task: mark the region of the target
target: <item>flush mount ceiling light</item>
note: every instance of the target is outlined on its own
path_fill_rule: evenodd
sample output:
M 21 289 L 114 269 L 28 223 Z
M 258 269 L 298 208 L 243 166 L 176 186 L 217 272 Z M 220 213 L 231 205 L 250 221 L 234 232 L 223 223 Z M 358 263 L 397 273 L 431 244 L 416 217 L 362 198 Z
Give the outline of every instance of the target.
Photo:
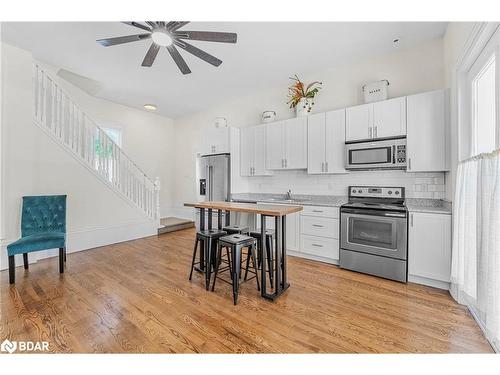
M 152 104 L 146 104 L 143 106 L 146 110 L 155 111 L 157 109 L 156 105 Z
M 173 40 L 167 32 L 162 30 L 153 31 L 151 36 L 154 43 L 160 46 L 165 47 L 171 45 L 173 42 Z
M 147 67 L 151 67 L 155 60 L 160 48 L 165 47 L 183 74 L 189 74 L 191 71 L 176 47 L 178 47 L 216 67 L 222 63 L 221 60 L 194 46 L 184 40 L 193 40 L 226 43 L 237 43 L 237 33 L 201 31 L 190 31 L 178 30 L 183 26 L 187 25 L 190 21 L 172 21 L 168 22 L 164 21 L 145 21 L 146 24 L 138 22 L 132 21 L 123 23 L 146 31 L 146 33 L 96 40 L 98 43 L 106 47 L 132 42 L 150 39 L 153 41 L 142 62 L 142 66 Z

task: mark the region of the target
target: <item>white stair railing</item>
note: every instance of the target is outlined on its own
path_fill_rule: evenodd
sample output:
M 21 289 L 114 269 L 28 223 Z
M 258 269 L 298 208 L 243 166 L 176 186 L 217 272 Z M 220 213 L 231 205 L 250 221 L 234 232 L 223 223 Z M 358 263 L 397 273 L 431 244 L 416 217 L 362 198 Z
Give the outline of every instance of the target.
M 159 220 L 159 182 L 158 178 L 154 181 L 143 172 L 105 132 L 97 125 L 95 121 L 79 108 L 71 97 L 38 65 L 34 63 L 33 72 L 34 122 L 58 141 L 82 163 L 152 219 Z

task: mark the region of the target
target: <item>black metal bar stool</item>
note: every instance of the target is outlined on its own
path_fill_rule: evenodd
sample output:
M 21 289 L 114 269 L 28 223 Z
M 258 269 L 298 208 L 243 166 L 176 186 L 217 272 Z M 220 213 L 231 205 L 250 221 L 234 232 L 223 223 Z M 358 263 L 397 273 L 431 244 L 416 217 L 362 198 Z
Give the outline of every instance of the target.
M 195 242 L 193 253 L 191 269 L 189 279 L 190 281 L 192 278 L 193 270 L 196 264 L 200 264 L 200 268 L 205 274 L 205 278 L 206 290 L 209 290 L 210 281 L 211 277 L 212 266 L 215 266 L 215 260 L 216 248 L 218 240 L 222 237 L 227 235 L 226 231 L 215 229 L 209 229 L 207 230 L 201 230 L 196 233 L 196 237 Z M 203 251 L 203 255 L 204 255 L 199 262 L 195 262 L 198 249 L 198 242 L 202 242 Z
M 243 248 L 248 248 L 248 252 L 247 259 L 252 259 L 253 269 L 255 276 L 257 284 L 257 289 L 260 290 L 256 252 L 256 239 L 247 235 L 237 234 L 233 234 L 219 238 L 215 272 L 214 279 L 212 287 L 212 291 L 214 291 L 215 285 L 221 262 L 222 252 L 223 248 L 231 248 L 231 256 L 229 260 L 229 267 L 231 278 L 231 283 L 233 290 L 233 297 L 234 305 L 237 304 L 240 280 L 240 268 Z M 226 280 L 222 279 L 220 280 L 227 282 Z
M 273 247 L 275 235 L 275 231 L 271 229 L 266 230 L 266 243 L 267 265 L 267 269 L 271 287 L 273 284 L 274 247 Z M 258 260 L 259 268 L 261 267 L 261 263 L 262 259 L 261 251 L 262 247 L 261 232 L 260 230 L 253 230 L 249 232 L 249 235 L 257 240 L 258 256 Z M 248 268 L 248 258 L 247 260 L 247 270 Z M 245 280 L 247 275 L 245 274 Z
M 225 231 L 229 234 L 243 234 L 248 235 L 249 231 L 249 227 L 247 226 L 233 225 L 229 225 L 227 226 L 226 226 L 222 229 Z

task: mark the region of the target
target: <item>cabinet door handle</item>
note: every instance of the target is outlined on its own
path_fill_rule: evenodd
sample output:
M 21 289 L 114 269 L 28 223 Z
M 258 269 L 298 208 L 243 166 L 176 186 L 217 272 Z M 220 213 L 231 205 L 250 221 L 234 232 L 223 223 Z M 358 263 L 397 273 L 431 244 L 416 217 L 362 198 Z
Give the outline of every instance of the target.
M 328 162 L 326 162 L 325 165 L 325 172 L 328 172 Z
M 372 138 L 372 128 L 370 127 L 369 126 L 368 131 L 369 135 L 368 138 Z
M 408 170 L 411 170 L 412 169 L 411 164 L 411 158 L 408 158 Z
M 321 165 L 321 171 L 324 172 L 324 162 L 322 162 Z
M 377 126 L 375 126 L 374 129 L 374 137 L 377 138 L 378 136 Z
M 413 223 L 413 214 L 411 214 L 410 217 L 410 224 L 412 228 L 414 224 Z
M 287 159 L 285 159 L 285 168 L 287 168 Z
M 322 228 L 325 226 L 322 225 L 315 224 L 311 225 L 314 227 L 318 227 Z
M 321 245 L 313 243 L 312 246 L 317 247 L 323 247 L 323 245 Z
M 312 212 L 318 213 L 322 213 L 325 211 L 319 210 L 312 210 Z

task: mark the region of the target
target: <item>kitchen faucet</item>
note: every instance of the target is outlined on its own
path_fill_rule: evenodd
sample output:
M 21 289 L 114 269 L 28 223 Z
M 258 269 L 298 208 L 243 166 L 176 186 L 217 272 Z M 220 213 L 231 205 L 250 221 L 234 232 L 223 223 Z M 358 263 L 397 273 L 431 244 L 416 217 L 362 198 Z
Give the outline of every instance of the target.
M 286 194 L 286 198 L 287 200 L 291 200 L 293 199 L 292 197 L 292 193 L 291 189 L 289 189 Z

